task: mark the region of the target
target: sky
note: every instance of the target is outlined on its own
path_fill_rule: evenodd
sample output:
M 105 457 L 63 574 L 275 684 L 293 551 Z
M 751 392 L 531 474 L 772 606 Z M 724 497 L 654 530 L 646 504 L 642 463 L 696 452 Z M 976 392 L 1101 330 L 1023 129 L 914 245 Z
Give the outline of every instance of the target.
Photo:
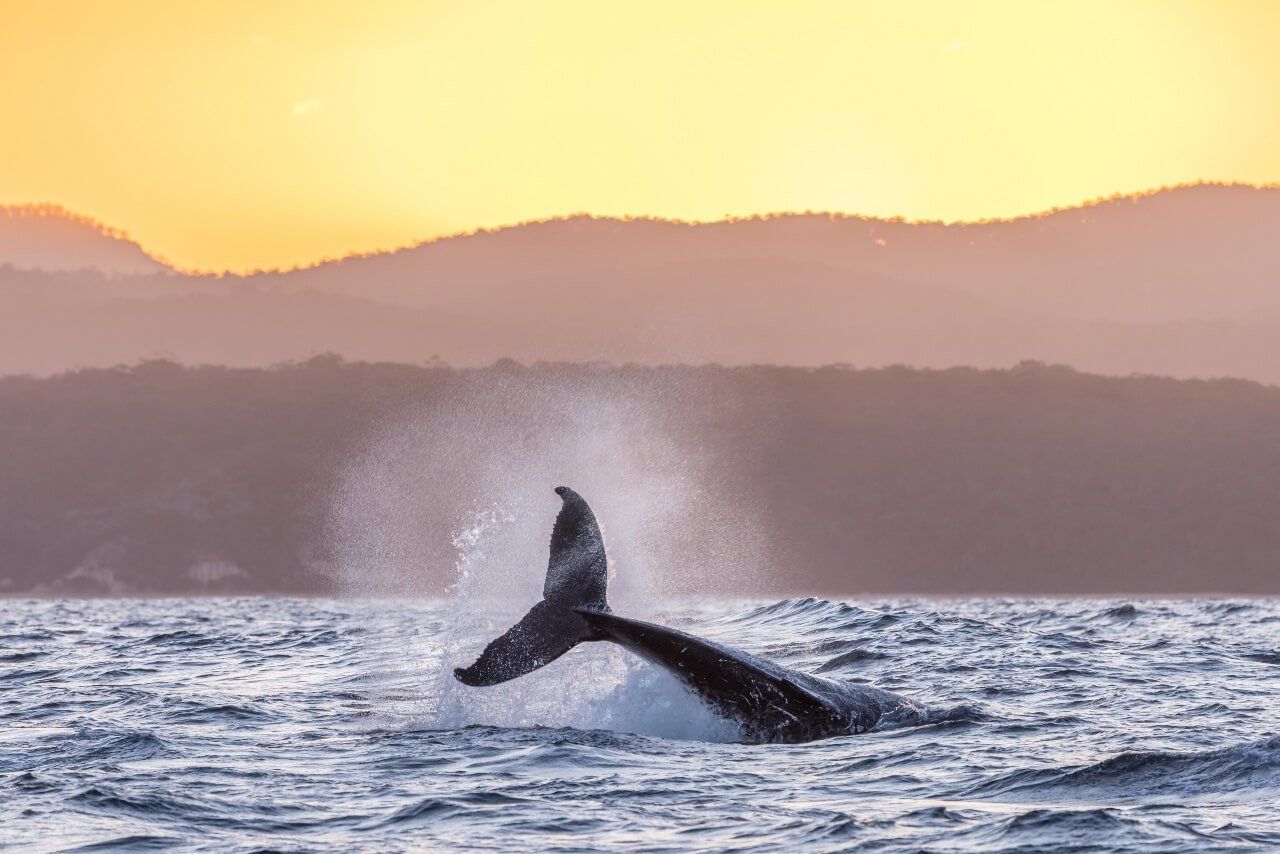
M 1019 215 L 1105 196 L 1200 180 L 1275 183 L 1280 175 L 1280 3 L 1230 0 L 1089 0 L 1018 2 L 755 2 L 488 2 L 223 0 L 198 4 L 156 0 L 0 0 L 0 204 L 56 203 L 126 231 L 152 252 L 186 268 L 220 270 L 288 267 L 467 230 L 581 212 L 704 220 L 776 211 L 824 210 L 919 219 L 968 220 Z

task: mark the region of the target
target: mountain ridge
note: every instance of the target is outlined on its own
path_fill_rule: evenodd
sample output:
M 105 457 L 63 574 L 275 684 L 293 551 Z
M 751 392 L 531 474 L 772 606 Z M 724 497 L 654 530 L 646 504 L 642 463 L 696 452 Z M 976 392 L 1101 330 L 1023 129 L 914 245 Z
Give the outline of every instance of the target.
M 57 271 L 96 269 L 105 273 L 131 275 L 171 272 L 176 268 L 146 250 L 125 232 L 91 217 L 76 213 L 56 204 L 22 204 L 18 205 L 0 205 L 0 263 L 23 269 L 39 269 Z
M 699 228 L 774 221 L 789 218 L 812 218 L 840 222 L 955 229 L 1031 222 L 1093 211 L 1125 203 L 1139 203 L 1156 197 L 1198 190 L 1223 190 L 1280 194 L 1280 183 L 1254 183 L 1222 181 L 1194 181 L 1086 199 L 1078 203 L 1014 215 L 966 220 L 916 219 L 900 216 L 881 216 L 840 211 L 774 211 L 757 214 L 703 220 L 653 215 L 601 215 L 584 211 L 493 226 L 485 226 L 433 236 L 402 245 L 364 251 L 355 251 L 288 266 L 251 268 L 243 270 L 212 271 L 186 267 L 169 261 L 125 232 L 91 216 L 76 212 L 54 203 L 25 203 L 0 206 L 0 237 L 3 237 L 3 217 L 38 216 L 56 217 L 73 224 L 91 227 L 104 236 L 131 243 L 161 266 L 188 276 L 243 278 L 294 273 L 356 260 L 398 255 L 439 244 L 541 227 L 575 223 L 644 224 Z M 7 262 L 0 251 L 0 265 Z
M 400 252 L 355 257 L 310 268 L 250 275 L 116 275 L 0 269 L 0 372 L 50 373 L 82 366 L 107 366 L 164 354 L 187 364 L 265 365 L 331 351 L 352 359 L 415 362 L 435 358 L 470 367 L 508 356 L 521 360 L 810 365 L 830 364 L 1003 367 L 1028 358 L 1111 375 L 1135 373 L 1189 377 L 1236 376 L 1280 384 L 1280 206 L 1280 189 L 1205 184 L 1137 196 L 1124 196 L 1035 218 L 954 226 L 799 213 L 695 225 L 648 219 L 570 218 L 434 241 Z

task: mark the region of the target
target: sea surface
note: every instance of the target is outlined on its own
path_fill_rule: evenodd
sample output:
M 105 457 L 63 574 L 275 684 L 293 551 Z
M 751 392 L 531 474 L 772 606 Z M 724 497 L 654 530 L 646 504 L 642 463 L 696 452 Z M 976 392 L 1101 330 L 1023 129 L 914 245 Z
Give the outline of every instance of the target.
M 797 745 L 747 745 L 666 675 L 606 644 L 585 644 L 539 672 L 493 689 L 467 689 L 448 677 L 528 603 L 497 616 L 464 601 L 230 599 L 0 601 L 0 844 L 21 851 L 175 848 L 186 850 L 840 850 L 1262 850 L 1280 847 L 1280 603 L 1274 601 L 908 600 L 667 603 L 642 614 L 805 670 L 891 688 L 940 711 L 936 723 Z

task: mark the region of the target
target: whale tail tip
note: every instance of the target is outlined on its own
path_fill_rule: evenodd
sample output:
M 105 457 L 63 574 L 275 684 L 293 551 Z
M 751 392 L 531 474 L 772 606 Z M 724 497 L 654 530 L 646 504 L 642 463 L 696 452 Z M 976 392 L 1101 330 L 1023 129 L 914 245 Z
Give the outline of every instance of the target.
M 471 667 L 454 669 L 454 676 L 464 684 L 477 687 L 498 684 L 531 672 L 553 661 L 582 641 L 594 639 L 595 633 L 576 608 L 608 613 L 607 592 L 607 558 L 597 522 L 585 499 L 568 487 L 561 486 L 554 489 L 563 502 L 552 531 L 548 566 L 542 599 L 516 624 L 489 644 Z

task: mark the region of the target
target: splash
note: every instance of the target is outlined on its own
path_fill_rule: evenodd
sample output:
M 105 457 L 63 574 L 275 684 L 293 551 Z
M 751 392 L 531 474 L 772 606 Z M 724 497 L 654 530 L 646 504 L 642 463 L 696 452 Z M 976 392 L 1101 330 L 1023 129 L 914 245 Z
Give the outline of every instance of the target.
M 582 644 L 535 674 L 481 690 L 461 685 L 452 676 L 452 667 L 469 664 L 488 641 L 507 630 L 540 595 L 540 584 L 530 591 L 527 577 L 514 583 L 491 560 L 504 527 L 518 522 L 515 516 L 495 507 L 475 514 L 454 540 L 458 551 L 457 572 L 440 637 L 439 658 L 426 693 L 429 699 L 420 723 L 437 729 L 454 729 L 475 724 L 509 727 L 571 727 L 584 730 L 599 729 L 687 740 L 731 742 L 738 739 L 737 727 L 715 715 L 666 672 L 634 659 L 610 644 Z
M 732 589 L 735 575 L 755 563 L 756 542 L 748 505 L 734 499 L 716 468 L 693 441 L 636 402 L 653 396 L 585 381 L 580 369 L 554 382 L 514 368 L 482 383 L 465 378 L 433 407 L 404 413 L 398 420 L 381 426 L 347 465 L 342 487 L 333 503 L 330 536 L 339 590 L 351 596 L 447 596 L 444 623 L 426 640 L 405 640 L 404 659 L 420 662 L 424 706 L 419 723 L 439 729 L 486 723 L 505 727 L 574 726 L 701 740 L 734 740 L 737 731 L 701 705 L 674 678 L 606 644 L 585 644 L 531 677 L 484 689 L 465 688 L 452 679 L 452 667 L 468 663 L 541 597 L 551 526 L 561 504 L 552 487 L 570 484 L 593 504 L 610 557 L 609 599 L 615 611 L 637 617 L 653 617 L 663 601 L 710 577 L 722 589 Z
M 432 597 L 444 592 L 453 577 L 451 541 L 461 521 L 485 512 L 499 512 L 505 521 L 486 549 L 485 562 L 504 595 L 539 588 L 545 565 L 550 527 L 560 504 L 552 488 L 568 484 L 592 503 L 614 564 L 608 598 L 631 615 L 641 616 L 654 600 L 676 594 L 738 589 L 745 573 L 760 565 L 763 552 L 750 501 L 745 501 L 731 465 L 709 454 L 706 443 L 685 433 L 664 414 L 645 404 L 655 396 L 641 388 L 603 388 L 586 369 L 565 369 L 561 375 L 513 368 L 463 375 L 430 406 L 409 411 L 371 431 L 369 440 L 348 459 L 329 517 L 329 550 L 335 584 L 342 594 Z
M 428 407 L 408 411 L 376 428 L 349 460 L 330 507 L 329 547 L 337 589 L 345 595 L 439 596 L 453 580 L 452 541 L 462 520 L 492 512 L 502 515 L 503 524 L 492 531 L 482 559 L 500 600 L 539 590 L 545 568 L 550 527 L 560 503 L 552 488 L 567 484 L 586 497 L 597 514 L 612 562 L 609 598 L 618 610 L 641 617 L 660 599 L 689 592 L 733 591 L 761 563 L 762 547 L 751 504 L 736 485 L 733 467 L 709 454 L 700 438 L 686 435 L 669 417 L 683 404 L 674 397 L 694 393 L 677 384 L 662 412 L 654 411 L 652 390 L 602 385 L 587 368 L 532 372 L 517 367 L 463 375 Z

